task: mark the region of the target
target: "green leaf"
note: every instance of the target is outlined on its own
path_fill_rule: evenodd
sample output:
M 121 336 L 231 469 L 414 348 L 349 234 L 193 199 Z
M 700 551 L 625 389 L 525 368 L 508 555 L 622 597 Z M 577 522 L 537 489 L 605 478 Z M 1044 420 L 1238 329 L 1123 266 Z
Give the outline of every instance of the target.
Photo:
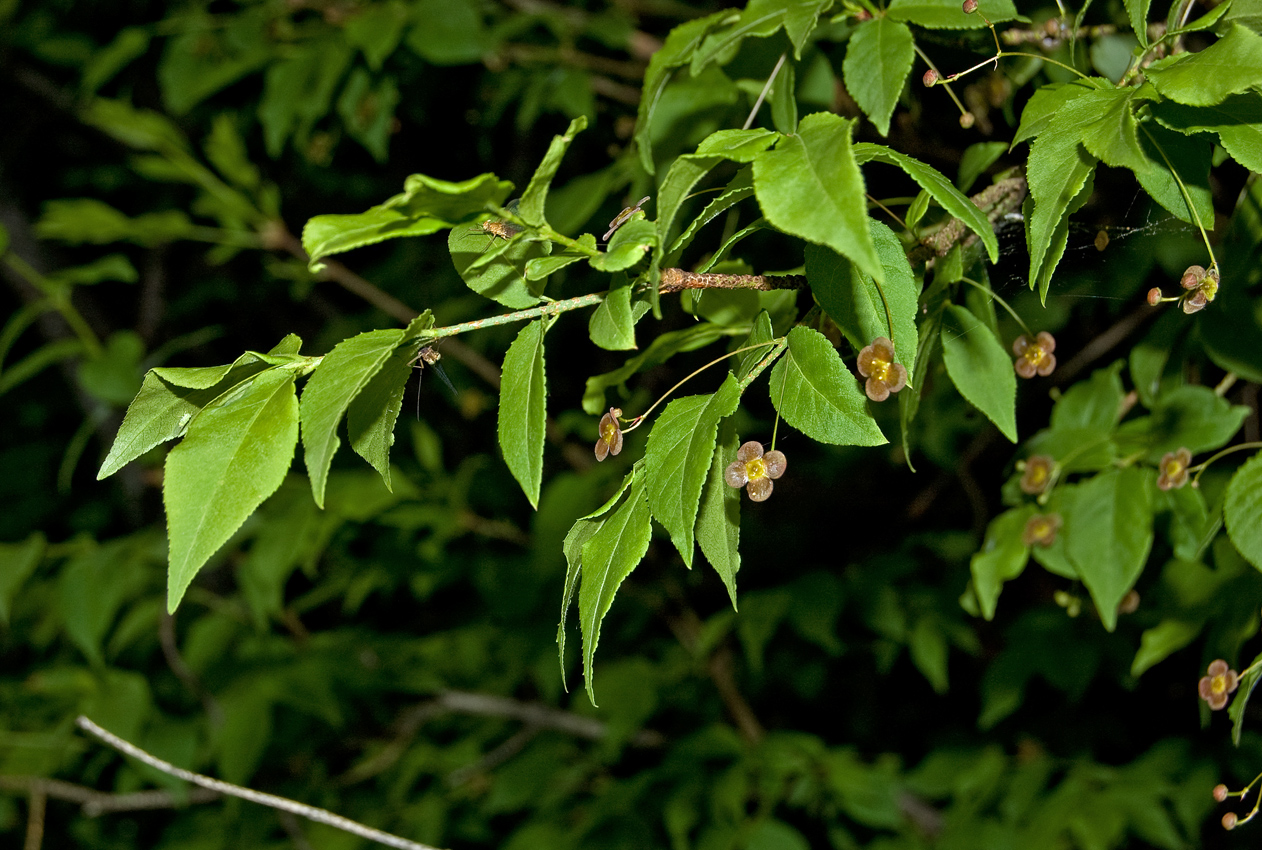
M 9 543 L 0 543 L 0 624 L 9 625 L 13 601 L 24 583 L 39 565 L 44 555 L 48 543 L 42 532 L 33 532 L 23 542 Z
M 633 474 L 631 485 L 625 499 L 581 546 L 581 582 L 579 590 L 579 609 L 584 651 L 584 677 L 589 698 L 594 706 L 593 658 L 599 639 L 601 625 L 621 584 L 645 556 L 651 537 L 651 514 L 646 498 L 645 474 Z
M 750 348 L 741 354 L 738 366 L 733 371 L 738 380 L 743 380 L 761 360 L 772 351 L 772 346 L 765 343 L 770 343 L 773 338 L 773 330 L 770 316 L 766 310 L 761 310 L 755 318 L 749 335 L 738 348 Z
M 779 132 L 786 134 L 795 134 L 798 122 L 798 115 L 795 79 L 796 75 L 794 63 L 785 63 L 773 83 L 770 99 L 770 104 L 773 124 Z
M 915 384 L 916 318 L 919 290 L 901 243 L 891 230 L 881 223 L 870 220 L 871 235 L 885 272 L 885 282 L 879 285 L 847 260 L 826 248 L 807 244 L 805 251 L 807 275 L 812 290 L 822 307 L 836 323 L 856 352 L 878 337 L 888 337 L 894 344 L 897 361 L 907 366 L 909 383 Z
M 338 98 L 337 111 L 349 136 L 362 145 L 379 164 L 387 161 L 389 153 L 389 145 L 395 120 L 395 110 L 400 100 L 400 93 L 394 79 L 387 75 L 375 80 L 364 67 L 353 69 Z
M 647 302 L 637 302 L 633 307 L 631 299 L 632 293 L 632 281 L 625 275 L 621 275 L 589 319 L 589 336 L 596 345 L 607 350 L 628 350 L 636 348 L 634 326 L 636 322 L 648 308 Z
M 479 62 L 482 57 L 495 50 L 495 44 L 484 25 L 482 10 L 474 3 L 452 3 L 447 0 L 419 0 L 411 5 L 412 17 L 415 22 L 406 39 L 406 45 L 429 63 L 436 65 L 459 65 Z
M 1174 388 L 1160 398 L 1149 416 L 1129 420 L 1117 429 L 1118 439 L 1128 447 L 1144 451 L 1145 460 L 1156 464 L 1165 453 L 1186 447 L 1194 454 L 1222 447 L 1239 430 L 1249 413 L 1247 406 L 1234 406 L 1205 386 L 1189 385 Z
M 1251 171 L 1262 171 L 1262 96 L 1256 90 L 1228 97 L 1220 103 L 1202 107 L 1187 106 L 1170 101 L 1153 105 L 1153 114 L 1162 126 L 1183 134 L 1204 133 L 1216 133 L 1224 149 L 1238 162 Z
M 696 156 L 717 156 L 727 160 L 743 163 L 750 163 L 760 154 L 776 142 L 779 137 L 777 133 L 763 128 L 719 130 L 709 135 L 697 146 Z
M 680 209 L 694 186 L 711 170 L 723 160 L 719 155 L 694 155 L 678 156 L 670 167 L 658 190 L 656 201 L 658 215 L 656 221 L 658 246 L 666 246 Z M 663 258 L 655 258 L 655 262 L 660 264 Z
M 1257 569 L 1262 570 L 1262 454 L 1256 454 L 1237 470 L 1229 483 L 1224 503 L 1224 519 L 1229 537 L 1239 552 Z
M 1078 382 L 1064 392 L 1053 409 L 1049 425 L 1053 430 L 1068 429 L 1081 429 L 1109 433 L 1120 419 L 1125 392 L 1120 377 L 1123 361 L 1119 360 L 1105 368 L 1096 370 L 1088 380 Z
M 434 326 L 432 313 L 427 310 L 412 321 L 401 335 L 400 344 L 351 401 L 346 414 L 348 436 L 353 450 L 372 466 L 379 474 L 388 490 L 392 489 L 390 473 L 389 451 L 394 442 L 394 430 L 401 408 L 404 393 L 424 331 Z
M 766 218 L 781 231 L 830 248 L 854 261 L 859 267 L 879 281 L 883 281 L 883 272 L 868 229 L 863 179 L 855 159 L 851 141 L 854 122 L 829 113 L 814 113 L 801 120 L 798 134 L 782 138 L 773 150 L 762 152 L 754 161 L 754 183 L 757 197 Z
M 1102 78 L 1090 78 L 1066 83 L 1058 83 L 1042 86 L 1033 94 L 1023 109 L 1019 126 L 1012 143 L 1012 148 L 1022 142 L 1038 136 L 1051 126 L 1059 110 L 1072 100 L 1091 91 L 1106 89 L 1109 85 L 1108 81 Z
M 1113 632 L 1117 618 L 1117 606 L 1141 574 L 1153 541 L 1152 521 L 1155 474 L 1152 470 L 1130 467 L 1107 470 L 1078 485 L 1073 511 L 1066 514 L 1061 532 L 1066 535 L 1067 554 L 1091 595 L 1105 628 Z
M 915 363 L 915 373 L 922 376 L 926 374 L 940 338 L 940 332 L 946 293 L 944 288 L 925 305 L 918 328 L 918 339 Z M 905 387 L 898 395 L 901 439 L 905 457 L 909 468 L 914 471 L 911 458 L 912 451 L 911 428 L 919 409 L 924 382 L 919 380 L 915 385 Z
M 803 326 L 796 326 L 788 334 L 788 353 L 774 367 L 768 386 L 772 402 L 788 424 L 815 440 L 831 444 L 871 446 L 887 442 L 866 409 L 866 398 L 854 377 L 842 363 L 836 350 L 822 334 Z
M 888 16 L 897 21 L 903 21 L 931 29 L 978 29 L 987 26 L 986 20 L 995 23 L 1011 20 L 1019 17 L 1011 0 L 981 0 L 977 13 L 965 14 L 956 0 L 892 0 L 888 7 Z
M 1068 230 L 1068 216 L 1086 201 L 1087 188 L 1098 160 L 1081 146 L 1084 129 L 1096 116 L 1089 110 L 1077 109 L 1073 115 L 1080 120 L 1072 124 L 1063 118 L 1063 114 L 1092 93 L 1086 93 L 1074 99 L 1056 113 L 1055 121 L 1032 143 L 1027 168 L 1030 196 L 1025 203 L 1033 209 L 1027 216 L 1027 243 L 1031 260 L 1029 281 L 1032 289 L 1037 287 L 1044 300 L 1054 270 L 1064 252 Z
M 1145 77 L 1164 96 L 1176 102 L 1192 106 L 1209 106 L 1223 102 L 1229 96 L 1255 88 L 1262 77 L 1262 36 L 1237 23 L 1233 23 L 1221 39 L 1198 53 L 1177 55 L 1157 62 L 1145 70 Z
M 316 504 L 323 508 L 325 487 L 333 457 L 341 443 L 338 433 L 339 424 L 352 402 L 389 361 L 405 332 L 400 329 L 384 329 L 364 333 L 343 341 L 325 356 L 312 374 L 302 394 L 301 405 L 302 438 L 305 460 Z
M 998 263 L 998 242 L 991 224 L 984 213 L 967 197 L 957 190 L 947 178 L 931 166 L 884 146 L 870 143 L 857 143 L 853 148 L 856 161 L 861 164 L 874 160 L 893 165 L 901 169 L 934 198 L 943 209 L 963 222 L 968 229 L 977 234 L 985 246 L 992 263 Z
M 537 509 L 542 477 L 543 453 L 546 425 L 546 381 L 544 357 L 544 341 L 547 319 L 540 319 L 529 323 L 522 329 L 506 353 L 503 366 L 498 419 L 498 439 L 507 465 L 523 489 L 532 506 Z
M 401 3 L 388 3 L 366 7 L 347 19 L 343 30 L 348 43 L 362 51 L 368 66 L 374 72 L 380 71 L 383 63 L 394 51 L 402 38 L 404 28 L 408 20 L 408 8 Z
M 552 243 L 531 241 L 524 233 L 507 240 L 484 230 L 480 226 L 452 227 L 448 237 L 448 245 L 453 265 L 470 289 L 511 309 L 521 309 L 533 306 L 539 302 L 543 286 L 542 281 L 532 286 L 524 271 L 550 252 Z
M 720 423 L 715 449 L 701 497 L 696 524 L 696 537 L 702 553 L 724 582 L 735 610 L 737 606 L 735 578 L 741 564 L 739 548 L 740 524 L 740 489 L 728 486 L 724 476 L 725 469 L 736 457 L 738 442 L 734 424 L 730 418 Z
M 1149 42 L 1147 34 L 1147 21 L 1151 0 L 1125 0 L 1124 4 L 1128 15 L 1132 30 L 1142 47 L 1147 47 Z
M 246 354 L 229 366 L 188 369 L 155 368 L 146 374 L 139 391 L 130 404 L 112 446 L 97 475 L 97 480 L 102 480 L 161 443 L 182 436 L 195 416 L 216 398 L 249 380 L 268 367 L 256 355 Z
M 983 616 L 988 620 L 993 618 L 1003 583 L 1016 578 L 1024 571 L 1031 550 L 1023 542 L 1022 538 L 1025 526 L 1035 512 L 1034 506 L 1025 506 L 1002 513 L 989 524 L 981 550 L 972 556 L 970 567 L 973 578 L 973 583 Z
M 1235 745 L 1240 746 L 1245 710 L 1254 690 L 1262 676 L 1262 654 L 1258 654 L 1238 681 L 1237 692 L 1228 710 L 1228 715 L 1233 720 L 1232 738 Z
M 977 180 L 985 173 L 987 169 L 1009 150 L 1009 145 L 1003 142 L 978 142 L 967 147 L 962 155 L 955 185 L 961 192 L 968 192 Z
M 177 210 L 148 213 L 131 218 L 103 202 L 93 199 L 66 199 L 45 202 L 41 216 L 33 228 L 37 237 L 65 242 L 69 244 L 105 244 L 115 242 L 130 242 L 147 248 L 190 237 L 195 229 L 193 223 L 184 212 Z
M 704 17 L 685 22 L 671 30 L 662 47 L 653 53 L 646 71 L 637 115 L 635 139 L 641 164 L 650 175 L 655 174 L 655 164 L 652 151 L 651 132 L 654 114 L 675 69 L 690 62 L 697 49 L 710 31 L 726 23 L 737 19 L 740 13 L 730 10 L 724 10 Z
M 532 226 L 541 226 L 546 223 L 545 210 L 548 191 L 562 159 L 576 135 L 587 127 L 587 117 L 580 115 L 572 120 L 564 134 L 553 137 L 548 150 L 523 193 L 518 208 L 518 213 L 523 221 Z
M 557 636 L 563 685 L 566 673 L 565 661 L 566 623 L 573 598 L 573 593 L 578 584 L 581 573 L 583 545 L 601 528 L 634 480 L 642 472 L 643 460 L 635 463 L 631 472 L 626 475 L 618 489 L 600 508 L 578 519 L 564 538 L 562 549 L 567 561 L 567 571 L 563 593 L 561 615 Z
M 843 74 L 846 88 L 859 106 L 872 121 L 881 136 L 888 136 L 891 116 L 905 85 L 913 63 L 914 53 L 913 37 L 908 26 L 882 14 L 859 24 L 849 42 L 843 64 Z
M 488 173 L 455 184 L 420 174 L 413 174 L 406 179 L 403 192 L 361 214 L 315 216 L 303 228 L 302 243 L 309 256 L 309 268 L 315 272 L 324 267 L 319 261 L 326 257 L 389 239 L 430 234 L 471 220 L 490 204 L 500 205 L 508 196 L 513 185 Z
M 656 225 L 638 216 L 628 223 L 621 226 L 612 237 L 605 252 L 600 252 L 589 258 L 589 265 L 598 271 L 615 272 L 630 268 L 640 261 L 650 247 L 657 245 Z
M 691 568 L 694 551 L 694 533 L 700 497 L 713 458 L 718 422 L 735 411 L 740 399 L 739 386 L 730 374 L 715 394 L 683 397 L 671 401 L 655 423 L 649 436 L 645 457 L 645 476 L 648 502 L 654 517 L 666 528 L 687 566 Z
M 164 491 L 170 546 L 168 610 L 173 612 L 196 573 L 268 496 L 280 486 L 290 466 L 298 437 L 299 407 L 294 391 L 295 374 L 291 369 L 270 368 L 195 416 L 183 441 L 166 457 Z
M 1140 645 L 1133 660 L 1130 672 L 1132 676 L 1138 677 L 1149 669 L 1175 652 L 1189 645 L 1201 633 L 1204 623 L 1168 618 L 1155 626 L 1147 629 L 1141 634 Z
M 997 338 L 984 324 L 965 309 L 949 303 L 944 310 L 941 338 L 944 351 L 944 362 L 952 381 L 965 399 L 989 418 L 1010 441 L 1017 442 L 1015 414 L 1016 378 L 1011 359 Z
M 700 215 L 692 219 L 685 230 L 675 239 L 668 252 L 668 257 L 676 257 L 692 241 L 698 231 L 705 225 L 736 204 L 754 195 L 751 166 L 741 169 L 720 193 L 705 208 Z M 774 139 L 774 134 L 769 134 L 769 138 Z

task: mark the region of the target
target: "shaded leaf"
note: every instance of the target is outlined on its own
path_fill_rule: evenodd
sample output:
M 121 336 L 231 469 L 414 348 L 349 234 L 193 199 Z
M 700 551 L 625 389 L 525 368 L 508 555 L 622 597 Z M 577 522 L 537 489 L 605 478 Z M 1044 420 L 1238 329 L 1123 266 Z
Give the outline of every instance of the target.
M 498 439 L 507 465 L 522 487 L 532 506 L 537 508 L 542 478 L 543 453 L 546 425 L 546 380 L 544 360 L 544 337 L 547 319 L 540 319 L 528 323 L 520 332 L 506 353 L 503 365 L 498 421 Z
M 1229 483 L 1224 503 L 1224 519 L 1229 537 L 1239 552 L 1257 569 L 1262 570 L 1262 454 L 1257 454 L 1238 469 Z
M 943 359 L 951 379 L 965 399 L 989 418 L 1011 442 L 1017 442 L 1015 411 L 1016 378 L 1011 358 L 989 328 L 964 308 L 949 303 L 944 310 L 941 336 L 944 352 Z
M 1065 513 L 1062 533 L 1066 535 L 1067 554 L 1091 595 L 1105 628 L 1111 632 L 1116 625 L 1118 605 L 1142 572 L 1153 540 L 1152 520 L 1155 473 L 1151 470 L 1130 467 L 1107 470 L 1078 485 L 1073 511 Z
M 796 326 L 788 334 L 788 352 L 774 367 L 768 386 L 772 402 L 788 424 L 815 440 L 838 445 L 879 445 L 887 442 L 866 409 L 866 398 L 854 377 L 842 363 L 837 352 L 824 336 L 808 327 Z
M 843 64 L 843 72 L 846 88 L 882 136 L 888 136 L 891 116 L 905 85 L 912 66 L 914 55 L 912 34 L 907 26 L 884 14 L 859 24 L 849 42 Z
M 738 441 L 732 419 L 725 419 L 719 426 L 715 449 L 701 497 L 696 524 L 696 538 L 704 556 L 719 575 L 728 591 L 734 610 L 737 606 L 735 578 L 741 564 L 739 548 L 740 526 L 740 489 L 728 486 L 724 478 L 724 471 L 736 456 Z
M 1003 583 L 1016 578 L 1024 571 L 1031 549 L 1024 544 L 1022 536 L 1026 524 L 1036 511 L 1032 505 L 1003 512 L 989 524 L 981 550 L 972 556 L 970 568 L 977 597 L 983 616 L 988 620 L 993 618 Z

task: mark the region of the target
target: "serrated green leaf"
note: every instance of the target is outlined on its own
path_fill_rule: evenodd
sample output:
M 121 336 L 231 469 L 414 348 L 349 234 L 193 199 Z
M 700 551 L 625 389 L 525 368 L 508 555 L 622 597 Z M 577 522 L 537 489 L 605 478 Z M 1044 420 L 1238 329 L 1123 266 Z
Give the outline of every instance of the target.
M 717 130 L 697 145 L 696 156 L 714 155 L 727 160 L 743 163 L 750 163 L 761 153 L 771 146 L 778 138 L 777 133 L 763 128 Z
M 859 164 L 874 160 L 893 165 L 901 169 L 934 198 L 948 213 L 961 220 L 968 229 L 977 234 L 985 246 L 992 263 L 998 263 L 998 242 L 992 225 L 983 212 L 967 197 L 957 190 L 947 178 L 931 166 L 884 146 L 868 143 L 854 144 L 854 155 Z
M 175 210 L 148 213 L 132 218 L 96 199 L 64 199 L 45 202 L 41 216 L 34 226 L 34 233 L 41 239 L 57 240 L 71 244 L 105 244 L 115 242 L 131 242 L 148 248 L 191 237 L 195 229 L 193 222 L 183 211 Z
M 883 137 L 888 135 L 891 116 L 906 83 L 914 58 L 914 42 L 910 29 L 904 24 L 882 14 L 858 25 L 849 42 L 843 64 L 843 72 L 846 88 Z
M 649 436 L 645 457 L 645 475 L 648 503 L 655 518 L 666 528 L 687 566 L 691 568 L 695 546 L 694 535 L 700 496 L 713 458 L 718 422 L 735 411 L 741 395 L 736 379 L 730 374 L 715 394 L 683 397 L 671 401 L 655 423 Z
M 433 314 L 427 310 L 411 321 L 400 337 L 400 343 L 378 371 L 370 377 L 359 393 L 352 399 L 347 410 L 347 432 L 353 449 L 378 472 L 388 490 L 392 490 L 390 472 L 389 451 L 394 442 L 394 428 L 401 409 L 404 392 L 412 370 L 417 351 L 416 343 L 408 342 L 423 337 L 423 332 L 433 326 Z
M 1015 19 L 1019 16 L 1010 0 L 981 0 L 977 13 L 965 14 L 956 0 L 892 0 L 888 7 L 888 16 L 897 21 L 903 21 L 931 29 L 977 29 L 987 27 L 987 22 L 996 23 Z
M 1081 429 L 1105 433 L 1110 432 L 1120 419 L 1125 392 L 1120 377 L 1123 361 L 1119 360 L 1105 368 L 1096 370 L 1089 379 L 1075 383 L 1057 400 L 1050 419 L 1050 426 L 1053 430 L 1068 429 Z
M 879 337 L 887 337 L 893 342 L 897 361 L 907 367 L 909 383 L 915 384 L 916 318 L 919 290 L 901 243 L 888 227 L 872 219 L 870 225 L 872 238 L 885 272 L 885 282 L 879 285 L 846 259 L 826 248 L 807 244 L 805 251 L 807 275 L 812 290 L 820 304 L 837 325 L 855 350 L 859 351 Z
M 944 309 L 941 338 L 944 352 L 943 357 L 948 373 L 961 395 L 991 420 L 1010 441 L 1017 442 L 1015 414 L 1016 378 L 1011 359 L 997 338 L 984 324 L 965 309 L 949 303 Z
M 639 317 L 636 313 L 647 309 L 647 302 L 638 302 L 633 309 L 631 300 L 632 292 L 632 281 L 623 274 L 593 313 L 589 322 L 589 336 L 596 345 L 607 350 L 628 350 L 636 348 L 634 330 L 634 325 Z
M 195 416 L 216 398 L 255 376 L 268 367 L 255 355 L 247 353 L 229 366 L 187 369 L 155 368 L 146 374 L 139 391 L 129 406 L 114 442 L 97 475 L 98 480 L 102 480 L 161 443 L 182 436 Z M 169 380 L 174 375 L 179 383 Z
M 754 195 L 752 179 L 752 166 L 741 169 L 720 193 L 705 208 L 700 215 L 690 221 L 686 229 L 679 235 L 671 246 L 667 256 L 676 257 L 691 242 L 700 228 L 739 202 Z M 774 134 L 769 134 L 770 138 L 775 139 Z
M 1262 570 L 1262 454 L 1257 454 L 1238 469 L 1229 483 L 1223 507 L 1225 523 L 1229 537 L 1236 548 L 1255 568 Z
M 537 508 L 542 478 L 543 450 L 546 427 L 546 379 L 544 357 L 544 339 L 547 319 L 529 322 L 520 332 L 506 353 L 503 366 L 498 419 L 498 439 L 507 465 L 523 489 L 532 506 Z
M 784 232 L 830 248 L 847 257 L 879 281 L 883 281 L 883 272 L 869 233 L 863 178 L 856 162 L 851 141 L 854 122 L 829 113 L 815 113 L 802 118 L 797 135 L 782 138 L 774 149 L 760 154 L 754 160 L 754 184 L 759 203 L 767 220 Z
M 1012 143 L 1012 148 L 1022 142 L 1036 137 L 1050 127 L 1060 109 L 1071 101 L 1088 92 L 1102 89 L 1109 86 L 1108 81 L 1102 78 L 1090 78 L 1066 83 L 1055 83 L 1040 87 L 1031 97 L 1023 109 L 1019 126 Z
M 735 578 L 741 564 L 739 548 L 740 524 L 740 489 L 728 486 L 724 477 L 725 468 L 735 459 L 739 445 L 732 419 L 725 419 L 719 426 L 716 444 L 710 467 L 701 496 L 696 525 L 696 539 L 704 556 L 724 582 L 735 610 L 737 606 Z
M 534 263 L 550 254 L 552 243 L 532 241 L 522 232 L 507 240 L 475 226 L 452 227 L 448 237 L 448 246 L 453 265 L 470 289 L 511 309 L 521 309 L 533 306 L 539 302 L 544 283 L 540 280 L 527 280 L 526 271 Z M 537 269 L 550 272 L 554 269 Z
M 290 466 L 298 438 L 299 408 L 294 389 L 294 371 L 273 367 L 195 416 L 183 441 L 167 456 L 163 489 L 170 545 L 168 611 L 174 611 L 196 573 L 268 496 L 280 486 Z
M 796 326 L 788 334 L 788 352 L 774 367 L 768 385 L 771 400 L 787 423 L 813 439 L 830 444 L 872 446 L 887 442 L 866 409 L 866 399 L 855 378 L 842 363 L 836 350 L 822 334 L 803 326 Z
M 743 380 L 758 363 L 771 352 L 772 348 L 769 344 L 773 338 L 773 330 L 770 316 L 767 311 L 763 309 L 755 318 L 749 335 L 738 348 L 750 348 L 741 354 L 738 365 L 733 371 L 738 380 Z
M 649 248 L 657 245 L 656 224 L 643 219 L 640 213 L 637 217 L 620 227 L 611 238 L 606 251 L 589 258 L 589 264 L 596 270 L 607 272 L 616 272 L 630 268 L 640 261 Z
M 414 174 L 406 178 L 404 192 L 360 214 L 315 216 L 303 228 L 302 243 L 309 256 L 309 266 L 312 271 L 320 271 L 322 258 L 389 239 L 429 234 L 467 222 L 486 210 L 488 204 L 503 204 L 513 185 L 488 173 L 455 184 L 420 174 Z
M 1068 229 L 1068 216 L 1087 199 L 1083 195 L 1098 160 L 1081 146 L 1083 124 L 1095 116 L 1082 109 L 1074 114 L 1083 118 L 1080 123 L 1070 125 L 1062 119 L 1062 114 L 1091 93 L 1076 98 L 1056 113 L 1056 120 L 1032 143 L 1027 168 L 1030 193 L 1027 204 L 1032 210 L 1027 216 L 1027 243 L 1031 260 L 1029 281 L 1032 288 L 1037 288 L 1044 299 L 1052 274 L 1064 251 Z
M 302 437 L 305 460 L 316 504 L 323 508 L 325 488 L 333 457 L 341 442 L 338 433 L 339 424 L 354 399 L 391 358 L 404 333 L 403 329 L 384 329 L 364 333 L 343 341 L 327 354 L 312 374 L 302 394 L 301 405 Z
M 1241 24 L 1232 23 L 1222 38 L 1199 53 L 1177 55 L 1155 63 L 1145 70 L 1145 77 L 1164 96 L 1176 102 L 1192 106 L 1207 106 L 1223 102 L 1227 97 L 1256 87 L 1262 76 L 1262 36 Z
M 625 499 L 581 547 L 581 581 L 579 591 L 580 622 L 583 640 L 583 662 L 585 682 L 589 698 L 594 705 L 593 657 L 599 641 L 601 625 L 621 584 L 645 556 L 651 537 L 651 513 L 646 497 L 645 474 L 636 474 Z
M 1073 510 L 1065 516 L 1061 533 L 1066 535 L 1067 554 L 1092 597 L 1105 628 L 1111 632 L 1116 626 L 1118 605 L 1143 571 L 1153 539 L 1152 520 L 1156 476 L 1152 470 L 1129 467 L 1107 470 L 1079 484 Z
M 983 616 L 988 620 L 993 618 L 1003 583 L 1016 578 L 1024 571 L 1031 549 L 1023 543 L 1022 537 L 1026 523 L 1035 513 L 1034 506 L 1025 506 L 1002 513 L 989 524 L 981 550 L 972 556 L 970 564 L 974 587 Z
M 1142 47 L 1147 47 L 1149 42 L 1147 34 L 1147 21 L 1151 0 L 1125 0 L 1125 6 L 1132 30 Z
M 1237 692 L 1228 710 L 1228 714 L 1233 722 L 1232 737 L 1234 745 L 1240 746 L 1245 710 L 1254 690 L 1262 676 L 1262 654 L 1258 654 L 1250 664 L 1238 681 Z
M 583 114 L 572 120 L 564 134 L 553 137 L 548 150 L 522 195 L 518 208 L 518 214 L 527 224 L 537 227 L 546 224 L 545 209 L 548 191 L 562 159 L 576 135 L 587 127 L 587 118 Z
M 941 323 L 947 290 L 943 289 L 938 296 L 930 298 L 919 317 L 917 350 L 915 364 L 915 373 L 922 376 L 926 374 L 940 338 Z M 901 439 L 907 464 L 914 471 L 911 459 L 912 454 L 911 427 L 918 412 L 924 381 L 919 381 L 914 385 L 906 387 L 898 394 Z
M 785 63 L 773 82 L 769 100 L 773 124 L 780 133 L 791 134 L 796 132 L 798 117 L 796 90 L 796 72 L 794 63 Z
M 1238 162 L 1252 172 L 1262 171 L 1262 95 L 1255 91 L 1229 96 L 1220 103 L 1202 107 L 1187 106 L 1170 101 L 1153 105 L 1153 114 L 1163 126 L 1183 134 L 1215 133 L 1224 149 Z

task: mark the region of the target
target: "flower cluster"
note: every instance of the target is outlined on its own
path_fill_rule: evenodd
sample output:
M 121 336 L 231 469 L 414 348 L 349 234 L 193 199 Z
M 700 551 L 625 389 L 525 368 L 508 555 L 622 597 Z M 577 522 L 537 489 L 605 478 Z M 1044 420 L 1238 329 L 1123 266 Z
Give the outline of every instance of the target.
M 1189 315 L 1198 312 L 1215 299 L 1220 283 L 1220 274 L 1216 266 L 1212 265 L 1208 270 L 1198 265 L 1192 265 L 1185 270 L 1180 280 L 1180 286 L 1185 292 L 1180 296 L 1165 297 L 1160 288 L 1156 287 L 1150 289 L 1147 295 L 1147 301 L 1152 307 L 1170 301 L 1180 301 L 1182 311 Z
M 1211 709 L 1216 711 L 1225 707 L 1228 702 L 1229 695 L 1237 689 L 1239 681 L 1239 677 L 1236 671 L 1230 669 L 1227 663 L 1221 659 L 1217 659 L 1210 664 L 1206 675 L 1199 680 L 1198 691 L 1201 698 L 1206 701 Z
M 612 406 L 607 413 L 601 418 L 598 429 L 599 438 L 595 446 L 595 455 L 598 462 L 605 460 L 610 455 L 618 455 L 623 448 L 623 434 L 618 421 L 622 414 L 622 410 Z
M 1208 303 L 1213 301 L 1217 293 L 1220 277 L 1217 268 L 1212 266 L 1208 271 L 1198 265 L 1192 265 L 1185 271 L 1180 281 L 1181 287 L 1187 291 L 1182 300 L 1182 309 L 1187 314 L 1192 314 L 1204 308 Z
M 786 470 L 787 460 L 782 452 L 773 450 L 764 454 L 762 443 L 755 441 L 748 441 L 739 448 L 736 460 L 726 468 L 724 476 L 728 485 L 737 488 L 746 487 L 750 499 L 757 502 L 766 501 L 773 489 L 773 480 L 781 477 Z
M 1051 374 L 1056 364 L 1056 358 L 1053 353 L 1056 344 L 1053 335 L 1041 330 L 1033 340 L 1027 335 L 1022 335 L 1016 339 L 1013 345 L 1013 351 L 1017 358 L 1014 364 L 1015 370 L 1020 377 L 1029 379 L 1037 375 L 1046 377 Z
M 1191 453 L 1186 447 L 1182 447 L 1175 452 L 1168 452 L 1164 454 L 1158 466 L 1160 474 L 1157 483 L 1158 487 L 1163 490 L 1178 489 L 1184 486 L 1188 482 Z
M 907 370 L 903 365 L 894 362 L 894 345 L 888 338 L 879 337 L 860 351 L 857 364 L 860 375 L 866 378 L 865 391 L 870 400 L 877 402 L 887 400 L 891 393 L 896 393 L 907 385 Z

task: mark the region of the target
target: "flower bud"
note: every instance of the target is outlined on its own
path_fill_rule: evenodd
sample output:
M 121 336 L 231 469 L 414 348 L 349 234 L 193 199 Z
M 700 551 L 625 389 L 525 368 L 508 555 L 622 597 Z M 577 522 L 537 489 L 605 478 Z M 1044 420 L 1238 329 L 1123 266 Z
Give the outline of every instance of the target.
M 1147 303 L 1151 306 L 1158 306 L 1161 302 L 1163 295 L 1161 289 L 1157 287 L 1153 287 L 1147 294 Z
M 973 14 L 978 9 L 978 4 L 977 0 L 964 0 L 962 7 L 962 11 L 966 14 Z
M 1215 800 L 1220 803 L 1225 801 L 1229 793 L 1227 786 L 1220 783 L 1214 787 L 1212 793 Z
M 962 128 L 967 129 L 971 128 L 974 124 L 976 119 L 974 114 L 971 112 L 965 112 L 960 116 L 959 123 Z
M 924 74 L 922 78 L 923 84 L 927 87 L 932 87 L 939 81 L 939 75 L 937 71 L 933 69 L 929 69 Z
M 1196 288 L 1200 285 L 1206 274 L 1205 269 L 1198 265 L 1192 265 L 1187 268 L 1181 277 L 1180 284 L 1182 288 L 1190 290 Z
M 1222 825 L 1225 830 L 1233 830 L 1237 824 L 1238 820 L 1236 813 L 1232 812 L 1226 812 L 1222 818 Z

